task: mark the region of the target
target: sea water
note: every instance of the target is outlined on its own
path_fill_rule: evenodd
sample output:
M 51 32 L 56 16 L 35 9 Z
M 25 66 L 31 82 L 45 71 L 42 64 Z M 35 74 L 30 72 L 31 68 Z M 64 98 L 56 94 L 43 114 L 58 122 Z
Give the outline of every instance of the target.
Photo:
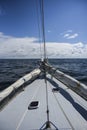
M 39 67 L 39 61 L 41 60 L 37 59 L 0 59 L 0 91 L 6 88 L 20 78 L 26 74 L 30 72 L 34 69 L 38 67 Z M 49 59 L 49 63 L 54 67 L 63 72 L 73 77 L 83 83 L 87 85 L 87 59 Z

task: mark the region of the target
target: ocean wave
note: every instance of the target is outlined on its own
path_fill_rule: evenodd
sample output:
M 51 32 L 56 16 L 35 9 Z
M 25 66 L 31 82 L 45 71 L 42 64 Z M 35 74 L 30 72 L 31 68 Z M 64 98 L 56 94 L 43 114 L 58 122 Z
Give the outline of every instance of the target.
M 0 60 L 0 90 L 3 90 L 4 89 L 13 83 L 21 77 L 33 70 L 33 69 L 38 67 L 39 66 L 38 62 L 39 62 L 38 58 L 37 60 L 33 59 L 24 59 L 18 60 L 20 59 L 16 60 L 18 59 L 13 60 L 9 60 L 5 59 L 7 60 Z M 85 83 L 87 86 L 87 59 L 50 59 L 49 62 L 51 65 L 55 67 L 59 70 L 75 78 L 83 83 Z

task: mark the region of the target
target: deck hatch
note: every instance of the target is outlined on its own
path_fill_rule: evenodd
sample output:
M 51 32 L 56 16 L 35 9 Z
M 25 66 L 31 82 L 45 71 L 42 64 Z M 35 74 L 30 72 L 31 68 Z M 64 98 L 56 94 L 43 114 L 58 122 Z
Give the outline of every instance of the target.
M 59 90 L 59 88 L 54 88 L 53 87 L 52 92 L 58 92 Z
M 33 101 L 29 104 L 28 108 L 29 110 L 32 109 L 37 109 L 39 105 L 39 101 Z

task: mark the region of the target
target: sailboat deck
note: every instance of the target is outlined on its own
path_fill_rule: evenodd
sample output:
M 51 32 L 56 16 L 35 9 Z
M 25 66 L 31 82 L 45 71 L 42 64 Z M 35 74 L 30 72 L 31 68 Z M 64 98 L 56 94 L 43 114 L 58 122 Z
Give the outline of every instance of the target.
M 46 109 L 47 109 L 46 98 L 46 89 L 45 80 L 42 78 L 41 80 L 40 78 L 36 80 L 29 85 L 15 98 L 0 112 L 0 130 L 39 130 L 42 126 L 47 120 Z M 49 75 L 48 76 L 47 82 L 48 96 L 49 114 L 49 119 L 58 129 L 59 130 L 87 130 L 87 102 L 71 90 L 66 86 L 59 81 L 53 78 Z M 39 107 L 36 109 L 28 110 L 28 108 L 29 104 L 33 101 L 39 101 Z M 57 87 L 58 87 L 59 91 L 55 92 L 52 91 L 53 87 L 54 88 Z M 51 125 L 51 128 L 54 130 L 56 129 Z

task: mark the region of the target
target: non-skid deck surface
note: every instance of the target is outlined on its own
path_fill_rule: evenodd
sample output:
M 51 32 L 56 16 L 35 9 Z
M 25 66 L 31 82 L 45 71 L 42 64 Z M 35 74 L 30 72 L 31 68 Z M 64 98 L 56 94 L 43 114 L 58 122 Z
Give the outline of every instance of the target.
M 47 120 L 46 109 L 46 87 L 45 80 L 43 79 L 38 79 L 33 82 L 33 83 L 26 87 L 24 91 L 21 93 L 8 104 L 0 113 L 0 130 L 39 130 L 42 126 Z M 57 130 L 87 130 L 87 101 L 84 100 L 79 96 L 71 90 L 66 87 L 65 85 L 53 78 L 52 80 L 50 76 L 48 76 L 47 84 L 48 94 L 48 98 L 49 114 L 49 118 L 52 123 L 59 129 Z M 37 109 L 29 110 L 28 111 L 28 107 L 31 101 L 39 101 L 39 106 Z M 54 88 L 57 87 L 59 88 L 59 91 L 54 93 L 52 91 L 53 87 Z M 52 129 L 55 130 L 55 129 L 51 124 Z

